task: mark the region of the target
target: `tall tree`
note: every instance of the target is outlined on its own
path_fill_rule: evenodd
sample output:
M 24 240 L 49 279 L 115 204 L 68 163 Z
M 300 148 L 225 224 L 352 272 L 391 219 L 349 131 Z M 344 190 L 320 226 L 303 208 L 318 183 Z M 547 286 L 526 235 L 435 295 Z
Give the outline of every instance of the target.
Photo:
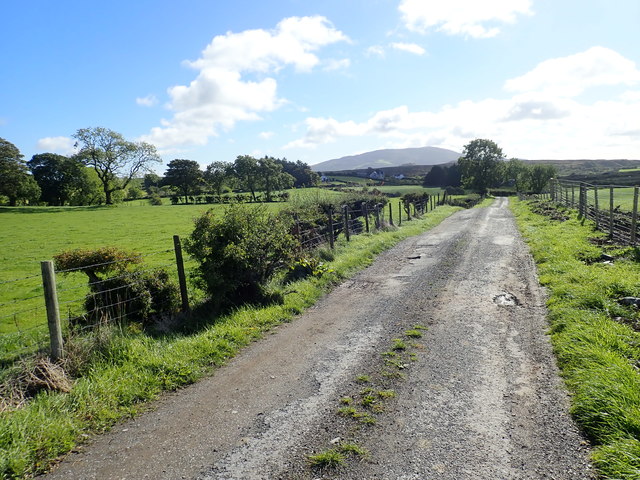
M 294 187 L 309 187 L 317 185 L 321 179 L 318 173 L 314 172 L 309 165 L 299 160 L 295 162 L 289 161 L 285 158 L 281 159 L 274 159 L 275 162 L 281 164 L 284 172 L 294 177 Z
M 23 156 L 16 146 L 3 138 L 0 138 L 0 195 L 6 196 L 9 200 L 9 206 L 16 206 L 19 201 L 37 201 L 40 196 L 40 189 L 33 176 L 29 174 L 27 166 L 23 159 Z
M 27 164 L 41 190 L 41 200 L 50 205 L 58 206 L 68 204 L 82 204 L 89 199 L 96 198 L 95 185 L 90 178 L 86 166 L 77 159 L 51 153 L 35 154 Z
M 204 173 L 204 180 L 219 197 L 222 193 L 222 190 L 225 185 L 229 183 L 231 175 L 232 165 L 226 162 L 216 161 L 208 165 Z
M 79 129 L 73 136 L 76 140 L 76 146 L 81 147 L 75 158 L 94 168 L 101 182 L 107 204 L 113 204 L 113 193 L 126 188 L 132 178 L 141 173 L 148 170 L 151 163 L 157 163 L 161 161 L 154 146 L 145 142 L 133 142 L 125 140 L 122 135 L 112 130 L 101 127 Z
M 181 192 L 185 199 L 185 203 L 188 203 L 188 196 L 198 193 L 203 182 L 203 175 L 200 169 L 198 162 L 192 160 L 182 159 L 174 159 L 169 164 L 163 180 L 163 184 L 174 186 Z
M 502 150 L 495 142 L 485 139 L 475 139 L 464 146 L 463 155 L 458 160 L 458 166 L 460 170 L 464 186 L 472 189 L 482 194 L 486 194 L 489 188 L 500 184 L 503 178 L 504 164 L 504 156 Z
M 530 182 L 531 190 L 535 193 L 541 193 L 544 189 L 548 183 L 550 179 L 555 177 L 557 174 L 555 167 L 551 165 L 535 165 L 531 170 Z
M 423 182 L 423 186 L 428 187 L 442 187 L 446 186 L 447 174 L 445 167 L 438 165 L 434 165 L 425 176 Z
M 271 202 L 273 191 L 292 187 L 295 181 L 294 177 L 287 173 L 283 172 L 282 164 L 277 162 L 273 157 L 264 157 L 257 161 L 258 163 L 259 174 L 261 178 L 261 184 L 265 190 L 267 202 Z
M 233 165 L 233 172 L 239 183 L 241 188 L 251 193 L 252 200 L 257 201 L 256 192 L 260 187 L 261 178 L 257 160 L 253 157 L 248 155 L 242 155 L 237 157 Z
M 505 175 L 506 173 L 506 179 L 513 182 L 517 192 L 525 191 L 529 186 L 531 175 L 531 170 L 527 164 L 516 158 L 511 158 L 506 164 Z

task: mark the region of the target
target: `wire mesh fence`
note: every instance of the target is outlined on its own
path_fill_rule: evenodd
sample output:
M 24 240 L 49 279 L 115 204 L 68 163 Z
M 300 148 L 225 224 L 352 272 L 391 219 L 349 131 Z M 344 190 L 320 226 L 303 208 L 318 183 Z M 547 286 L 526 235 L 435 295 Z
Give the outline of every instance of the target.
M 633 187 L 613 185 L 597 185 L 580 182 L 561 180 L 553 180 L 550 187 L 549 198 L 556 203 L 572 209 L 576 209 L 582 217 L 593 221 L 597 229 L 608 234 L 611 239 L 623 245 L 637 245 L 639 237 L 638 232 L 638 216 L 639 186 Z
M 63 355 L 62 339 L 70 333 L 90 330 L 107 323 L 130 321 L 146 322 L 152 315 L 166 315 L 189 309 L 186 281 L 189 271 L 185 271 L 179 237 L 175 236 L 173 248 L 72 267 L 61 266 L 56 272 L 51 261 L 42 261 L 42 275 L 27 275 L 21 278 L 0 281 L 3 301 L 0 305 L 0 368 L 9 367 L 21 358 L 42 351 L 55 358 Z M 328 210 L 324 216 L 311 222 L 295 217 L 294 232 L 301 249 L 310 250 L 323 246 L 333 247 L 341 237 L 348 241 L 352 236 L 375 232 L 422 215 L 437 207 L 436 199 L 424 198 L 414 202 L 401 200 L 397 203 L 379 201 L 365 202 Z M 55 345 L 55 337 L 60 338 L 60 345 Z M 195 265 L 187 259 L 187 266 Z M 51 304 L 51 298 L 55 298 L 55 305 Z

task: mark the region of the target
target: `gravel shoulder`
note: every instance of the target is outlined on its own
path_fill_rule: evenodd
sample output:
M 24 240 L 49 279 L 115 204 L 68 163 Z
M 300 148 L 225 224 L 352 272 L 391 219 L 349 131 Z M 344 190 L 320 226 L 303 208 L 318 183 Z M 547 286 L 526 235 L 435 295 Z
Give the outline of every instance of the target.
M 535 267 L 519 235 L 505 199 L 497 199 L 492 207 L 460 211 L 429 232 L 406 240 L 380 256 L 373 265 L 323 298 L 317 305 L 291 323 L 282 325 L 203 381 L 162 398 L 150 412 L 116 427 L 66 458 L 46 479 L 292 479 L 296 478 L 389 479 L 579 479 L 594 478 L 587 459 L 588 447 L 568 415 L 568 402 L 546 335 L 544 296 L 535 276 Z M 414 346 L 416 361 L 406 365 L 400 378 L 387 381 L 396 394 L 375 417 L 376 425 L 354 426 L 336 413 L 341 397 L 358 394 L 362 387 L 355 379 L 360 375 L 376 376 L 386 366 L 382 355 L 393 340 L 417 323 L 429 327 Z M 310 470 L 306 457 L 330 447 L 339 439 L 353 441 L 369 450 L 367 457 L 336 470 Z

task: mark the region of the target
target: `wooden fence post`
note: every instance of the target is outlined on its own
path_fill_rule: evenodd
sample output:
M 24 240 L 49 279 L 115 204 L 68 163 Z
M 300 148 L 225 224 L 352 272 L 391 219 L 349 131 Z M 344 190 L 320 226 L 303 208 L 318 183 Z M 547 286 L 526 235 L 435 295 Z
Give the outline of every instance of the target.
M 575 186 L 573 183 L 571 186 L 571 207 L 574 208 L 575 206 Z
M 348 205 L 344 205 L 343 208 L 343 220 L 345 231 L 345 236 L 347 241 L 350 241 L 349 221 L 348 214 Z
M 639 187 L 635 185 L 634 190 L 634 194 L 633 207 L 632 220 L 631 233 L 630 240 L 632 244 L 636 244 L 637 226 L 638 204 L 639 191 Z
M 173 236 L 174 244 L 174 248 L 176 260 L 181 298 L 182 310 L 184 312 L 188 312 L 190 308 L 189 309 L 189 304 L 185 273 L 180 238 L 177 234 Z
M 609 207 L 610 211 L 609 218 L 609 234 L 610 238 L 613 238 L 614 234 L 614 187 L 610 185 L 610 196 Z
M 599 230 L 600 224 L 599 220 L 600 220 L 599 202 L 598 193 L 598 187 L 596 184 L 594 187 L 594 192 L 595 214 L 595 218 L 596 230 Z
M 50 338 L 51 352 L 51 356 L 53 360 L 58 360 L 64 358 L 63 342 L 58 303 L 55 273 L 54 266 L 52 261 L 41 261 L 41 269 L 44 292 Z
M 380 211 L 380 204 L 377 204 L 376 203 L 374 213 L 375 211 L 375 219 L 376 229 L 380 229 L 381 228 Z
M 395 225 L 394 224 L 393 221 L 393 217 L 392 206 L 391 202 L 389 202 L 389 221 L 391 226 Z
M 401 226 L 402 222 L 402 200 L 400 200 L 398 206 L 399 204 L 399 226 Z
M 333 210 L 330 206 L 328 215 L 329 223 L 329 238 L 330 248 L 333 249 L 334 247 L 334 233 L 333 214 Z
M 369 221 L 369 214 L 366 202 L 362 204 L 363 214 L 363 215 L 365 219 L 366 233 L 368 233 L 370 232 Z

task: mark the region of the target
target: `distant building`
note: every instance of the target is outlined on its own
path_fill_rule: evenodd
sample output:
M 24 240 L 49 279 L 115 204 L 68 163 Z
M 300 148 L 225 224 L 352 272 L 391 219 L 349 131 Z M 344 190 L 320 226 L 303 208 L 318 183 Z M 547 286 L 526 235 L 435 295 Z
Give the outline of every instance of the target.
M 385 175 L 383 171 L 374 170 L 369 176 L 370 179 L 377 180 L 383 180 L 385 179 Z
M 395 175 L 394 178 L 398 180 L 401 180 L 405 178 L 405 175 L 400 173 L 400 174 Z

